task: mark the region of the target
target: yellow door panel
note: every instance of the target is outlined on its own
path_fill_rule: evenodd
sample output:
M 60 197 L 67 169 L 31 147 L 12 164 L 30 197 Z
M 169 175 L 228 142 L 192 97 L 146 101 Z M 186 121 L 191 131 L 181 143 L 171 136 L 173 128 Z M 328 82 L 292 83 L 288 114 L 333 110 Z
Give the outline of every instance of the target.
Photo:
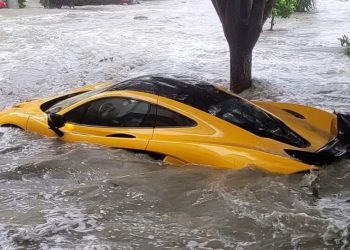
M 67 123 L 60 131 L 64 132 L 63 140 L 68 141 L 74 141 L 87 142 L 106 146 L 110 147 L 121 148 L 126 148 L 140 150 L 145 150 L 150 139 L 151 139 L 153 132 L 153 128 L 116 128 L 89 126 L 78 125 L 78 124 Z

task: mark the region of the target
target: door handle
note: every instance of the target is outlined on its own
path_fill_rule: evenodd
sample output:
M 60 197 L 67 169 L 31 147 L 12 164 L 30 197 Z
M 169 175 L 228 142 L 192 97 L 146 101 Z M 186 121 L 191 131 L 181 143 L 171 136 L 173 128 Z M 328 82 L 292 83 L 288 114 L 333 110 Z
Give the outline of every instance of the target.
M 121 133 L 116 133 L 118 134 L 112 134 L 107 136 L 107 137 L 122 138 L 137 138 L 133 135 Z

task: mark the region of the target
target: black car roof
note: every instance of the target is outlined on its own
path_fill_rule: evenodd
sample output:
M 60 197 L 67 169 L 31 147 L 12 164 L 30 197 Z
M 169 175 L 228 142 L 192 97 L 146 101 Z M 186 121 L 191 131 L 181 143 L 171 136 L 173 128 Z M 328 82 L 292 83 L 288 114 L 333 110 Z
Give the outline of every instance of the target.
M 115 84 L 108 89 L 108 91 L 123 90 L 134 90 L 144 92 L 157 94 L 162 95 L 170 95 L 175 94 L 179 92 L 185 93 L 189 95 L 196 95 L 196 91 L 200 91 L 201 87 L 206 86 L 211 86 L 210 84 L 203 81 L 198 80 L 181 75 L 173 75 L 169 76 L 157 75 L 145 75 L 147 76 L 142 76 L 131 79 Z
M 196 108 L 207 111 L 208 107 L 214 102 L 222 101 L 224 99 L 235 97 L 219 90 L 214 86 L 204 81 L 181 75 L 173 75 L 169 76 L 157 75 L 147 75 L 120 82 L 106 89 L 106 91 L 131 90 L 155 94 L 161 96 L 178 101 Z

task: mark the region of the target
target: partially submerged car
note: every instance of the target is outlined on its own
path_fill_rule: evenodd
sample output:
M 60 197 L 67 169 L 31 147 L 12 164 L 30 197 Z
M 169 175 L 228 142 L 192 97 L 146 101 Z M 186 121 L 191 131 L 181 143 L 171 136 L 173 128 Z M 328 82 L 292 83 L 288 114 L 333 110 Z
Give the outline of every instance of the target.
M 296 104 L 259 101 L 249 101 L 210 84 L 181 76 L 166 77 L 161 75 L 149 75 L 128 80 L 117 84 L 105 83 L 96 84 L 74 90 L 68 94 L 25 102 L 14 106 L 0 113 L 0 126 L 15 126 L 25 130 L 52 137 L 57 137 L 65 141 L 94 143 L 111 147 L 135 150 L 161 155 L 167 163 L 179 166 L 190 164 L 196 164 L 228 169 L 240 169 L 248 166 L 252 166 L 274 173 L 288 174 L 306 171 L 317 168 L 315 165 L 322 165 L 330 163 L 336 159 L 349 153 L 350 137 L 350 115 L 334 114 L 318 109 Z

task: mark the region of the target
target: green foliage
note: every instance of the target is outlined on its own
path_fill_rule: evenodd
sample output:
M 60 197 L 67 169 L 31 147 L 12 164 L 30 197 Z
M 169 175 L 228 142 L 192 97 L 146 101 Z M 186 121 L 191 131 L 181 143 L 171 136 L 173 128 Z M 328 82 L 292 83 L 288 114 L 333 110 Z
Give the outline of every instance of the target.
M 290 15 L 294 13 L 296 9 L 296 0 L 277 0 L 275 3 L 273 10 L 273 16 L 277 17 L 286 18 L 290 17 Z
M 296 12 L 308 12 L 314 9 L 316 5 L 316 0 L 296 0 Z
M 27 6 L 25 4 L 26 0 L 18 0 L 19 6 L 20 8 L 24 8 Z
M 272 30 L 275 23 L 275 17 L 287 18 L 289 17 L 295 12 L 296 8 L 297 0 L 276 0 L 273 8 L 272 13 L 271 25 L 270 30 Z
M 343 47 L 345 47 L 346 51 L 346 53 L 350 58 L 350 38 L 349 38 L 345 35 L 343 35 L 342 38 L 337 39 L 340 40 L 342 48 Z

